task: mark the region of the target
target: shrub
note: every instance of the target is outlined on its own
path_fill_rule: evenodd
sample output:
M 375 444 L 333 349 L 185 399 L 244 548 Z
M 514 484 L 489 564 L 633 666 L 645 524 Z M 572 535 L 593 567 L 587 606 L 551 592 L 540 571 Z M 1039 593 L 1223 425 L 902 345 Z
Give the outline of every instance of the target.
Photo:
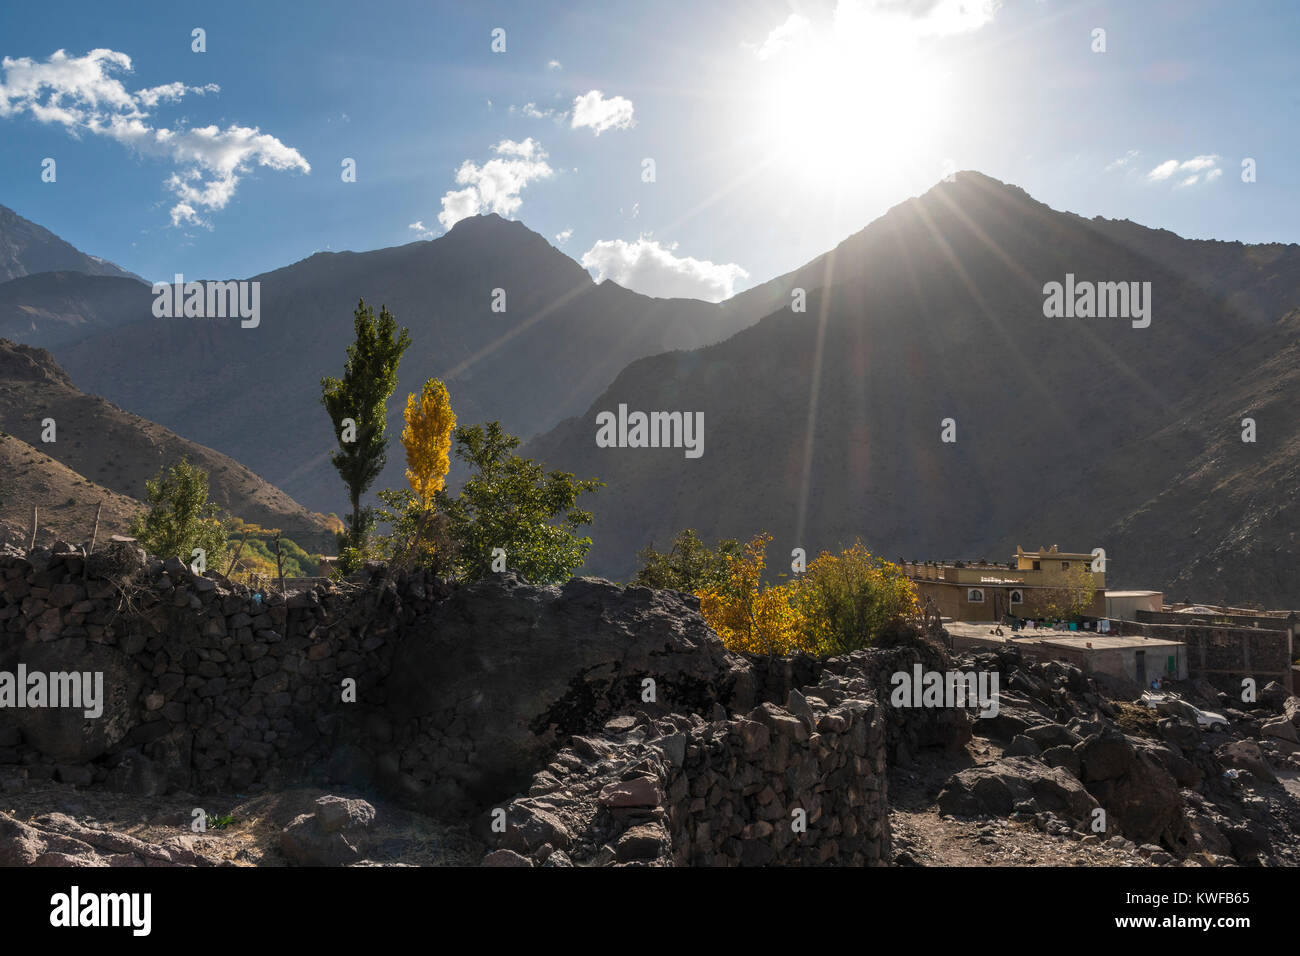
M 164 469 L 153 479 L 147 480 L 145 500 L 149 510 L 133 518 L 130 527 L 131 533 L 148 553 L 165 558 L 176 557 L 189 564 L 194 548 L 205 549 L 207 566 L 216 568 L 224 552 L 225 536 L 217 506 L 209 500 L 208 475 L 183 459 L 169 469 Z
M 915 589 L 898 565 L 874 556 L 860 542 L 836 555 L 825 551 L 811 563 L 795 589 L 795 602 L 818 654 L 832 656 L 869 646 L 884 627 L 920 615 L 920 606 Z
M 741 556 L 741 546 L 734 538 L 720 541 L 716 550 L 710 550 L 693 529 L 687 528 L 676 536 L 669 551 L 665 553 L 656 551 L 653 544 L 638 552 L 637 557 L 641 565 L 633 580 L 633 584 L 654 588 L 670 589 L 692 593 L 719 587 L 727 581 L 729 573 L 729 559 Z

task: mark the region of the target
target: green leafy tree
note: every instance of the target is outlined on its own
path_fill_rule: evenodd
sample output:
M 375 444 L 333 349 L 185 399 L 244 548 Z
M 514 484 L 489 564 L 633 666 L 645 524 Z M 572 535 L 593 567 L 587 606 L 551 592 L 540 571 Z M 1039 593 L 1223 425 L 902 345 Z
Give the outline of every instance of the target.
M 658 552 L 652 544 L 636 554 L 641 566 L 632 583 L 642 586 L 675 590 L 690 593 L 721 588 L 728 582 L 730 575 L 730 559 L 739 559 L 742 555 L 741 544 L 733 538 L 720 541 L 716 549 L 709 549 L 693 529 L 686 528 L 677 535 L 668 552 Z
M 387 458 L 387 401 L 396 388 L 398 367 L 403 353 L 410 344 L 409 329 L 398 331 L 395 317 L 382 305 L 378 320 L 362 299 L 354 313 L 355 340 L 347 349 L 347 361 L 342 378 L 327 377 L 322 379 L 322 402 L 331 418 L 340 449 L 331 454 L 331 460 L 347 487 L 352 510 L 347 529 L 339 535 L 340 564 L 345 573 L 355 570 L 363 558 L 367 537 L 374 521 L 373 509 L 361 507 L 361 498 L 384 468 Z
M 494 572 L 494 558 L 500 567 L 499 548 L 504 552 L 504 566 L 537 583 L 566 580 L 583 562 L 592 542 L 589 537 L 578 537 L 577 530 L 592 521 L 592 514 L 577 507 L 578 496 L 604 486 L 595 479 L 576 480 L 572 474 L 556 471 L 548 473 L 536 462 L 513 453 L 521 439 L 503 432 L 498 422 L 455 429 L 456 454 L 474 469 L 458 496 L 452 497 L 444 488 L 435 493 L 436 510 L 448 519 L 448 532 L 459 548 L 456 566 L 461 579 L 476 580 Z
M 183 459 L 168 469 L 164 469 L 153 479 L 147 480 L 145 500 L 148 509 L 131 520 L 130 531 L 148 553 L 165 558 L 176 556 L 188 564 L 196 547 L 204 549 L 207 567 L 217 568 L 225 549 L 225 530 L 219 516 L 219 509 L 209 498 L 209 485 L 207 473 Z

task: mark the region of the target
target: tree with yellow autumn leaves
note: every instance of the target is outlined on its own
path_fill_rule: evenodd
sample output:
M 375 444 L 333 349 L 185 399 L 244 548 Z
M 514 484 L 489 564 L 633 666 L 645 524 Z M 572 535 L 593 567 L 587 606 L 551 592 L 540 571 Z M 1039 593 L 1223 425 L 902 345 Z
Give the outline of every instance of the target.
M 450 465 L 451 433 L 457 425 L 446 384 L 436 379 L 429 379 L 419 395 L 409 394 L 404 411 L 405 426 L 400 436 L 406 457 L 408 489 L 380 491 L 379 497 L 385 506 L 378 516 L 391 527 L 390 533 L 380 538 L 376 549 L 380 557 L 396 563 L 411 563 L 448 571 L 454 556 L 454 544 L 446 534 L 445 518 L 435 511 L 435 495 L 444 488 Z
M 865 647 L 888 625 L 920 614 L 916 591 L 899 566 L 873 556 L 860 542 L 838 554 L 823 551 L 796 580 L 780 584 L 766 583 L 762 580 L 770 534 L 757 534 L 738 556 L 729 556 L 727 581 L 698 591 L 701 613 L 730 649 L 740 652 L 779 655 L 803 653 L 826 657 Z

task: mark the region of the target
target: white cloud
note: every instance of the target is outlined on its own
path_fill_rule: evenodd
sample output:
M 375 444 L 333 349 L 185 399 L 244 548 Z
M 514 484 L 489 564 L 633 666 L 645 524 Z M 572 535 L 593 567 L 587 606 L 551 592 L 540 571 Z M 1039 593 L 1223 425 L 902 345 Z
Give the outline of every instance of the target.
M 556 120 L 562 120 L 568 116 L 567 110 L 558 112 L 552 108 L 541 109 L 533 102 L 528 102 L 521 107 L 512 105 L 507 110 L 512 115 L 521 115 L 533 119 L 543 119 L 552 118 Z
M 548 61 L 547 66 L 548 69 L 557 71 L 562 69 L 562 65 L 561 62 L 555 59 L 551 59 L 553 60 Z
M 431 230 L 426 228 L 422 220 L 419 220 L 408 225 L 408 229 L 415 232 L 420 236 L 431 234 Z
M 1116 159 L 1105 167 L 1105 171 L 1108 172 L 1126 167 L 1135 159 L 1140 155 L 1140 151 L 1136 149 L 1129 149 L 1125 155 Z
M 665 246 L 644 236 L 633 242 L 618 239 L 597 241 L 580 259 L 584 267 L 595 272 L 596 282 L 610 279 L 631 290 L 655 297 L 673 297 L 694 298 L 717 302 L 733 295 L 736 281 L 749 277 L 744 269 L 733 263 L 721 264 L 675 255 L 676 244 Z
M 780 52 L 808 33 L 811 28 L 811 21 L 801 15 L 792 13 L 785 21 L 770 31 L 762 44 L 743 44 L 753 50 L 758 59 L 766 60 Z
M 1221 157 L 1216 154 L 1197 156 L 1185 161 L 1170 159 L 1159 164 L 1148 172 L 1147 177 L 1151 182 L 1165 182 L 1177 174 L 1188 174 L 1175 185 L 1185 187 L 1200 181 L 1200 173 L 1205 172 L 1204 181 L 1208 182 L 1218 178 L 1222 171 L 1217 168 Z
M 762 43 L 742 43 L 761 60 L 767 60 L 790 48 L 812 40 L 815 32 L 826 31 L 838 46 L 865 51 L 880 47 L 908 46 L 928 37 L 948 36 L 977 30 L 992 21 L 1002 6 L 1001 0 L 837 0 L 830 24 L 816 28 L 808 18 L 792 12 L 782 23 L 771 29 Z
M 554 173 L 546 161 L 547 155 L 539 143 L 529 138 L 521 142 L 503 140 L 491 148 L 499 155 L 481 166 L 470 160 L 463 161 L 456 174 L 456 183 L 464 188 L 448 191 L 441 200 L 442 209 L 437 218 L 445 229 L 449 229 L 462 219 L 485 212 L 494 212 L 503 216 L 512 216 L 523 202 L 519 192 L 532 181 L 550 177 Z
M 29 114 L 39 122 L 60 124 L 75 138 L 86 132 L 110 138 L 144 155 L 165 160 L 179 167 L 164 182 L 178 200 L 170 211 L 172 225 L 208 225 L 198 210 L 222 210 L 234 195 L 240 180 L 255 165 L 277 170 L 310 171 L 310 166 L 299 152 L 259 129 L 232 125 L 226 127 L 174 128 L 154 125 L 149 112 L 163 102 L 175 102 L 186 96 L 219 92 L 218 85 L 188 86 L 180 81 L 130 92 L 117 75 L 133 72 L 128 54 L 100 48 L 78 58 L 59 49 L 43 64 L 26 57 L 0 60 L 0 119 Z
M 592 90 L 575 98 L 573 104 L 571 128 L 591 127 L 597 135 L 608 129 L 626 129 L 635 125 L 633 102 L 621 96 L 616 96 L 606 99 L 600 90 Z
M 572 236 L 573 232 L 573 228 L 566 228 L 554 236 L 559 245 L 564 245 Z
M 886 25 L 916 37 L 948 36 L 978 30 L 993 20 L 1002 5 L 1001 0 L 838 0 L 834 15 L 834 27 L 836 31 L 869 32 L 880 29 Z

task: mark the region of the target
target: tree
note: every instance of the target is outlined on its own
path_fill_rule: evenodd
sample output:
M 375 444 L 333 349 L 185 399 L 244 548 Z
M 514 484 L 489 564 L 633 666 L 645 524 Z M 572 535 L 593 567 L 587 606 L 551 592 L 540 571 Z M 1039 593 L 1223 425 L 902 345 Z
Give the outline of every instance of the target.
M 691 593 L 721 586 L 727 581 L 729 573 L 729 559 L 741 557 L 741 546 L 736 539 L 721 540 L 715 550 L 710 550 L 693 529 L 686 528 L 676 536 L 669 551 L 665 553 L 655 551 L 653 544 L 638 552 L 637 557 L 641 565 L 632 583 L 645 587 L 670 589 Z
M 1062 576 L 1058 585 L 1040 591 L 1036 601 L 1038 610 L 1047 617 L 1068 620 L 1084 615 L 1091 608 L 1097 591 L 1092 574 L 1086 562 L 1075 562 Z
M 441 381 L 429 379 L 419 397 L 410 393 L 404 413 L 405 427 L 401 436 L 407 463 L 406 477 L 411 489 L 381 491 L 378 496 L 386 507 L 377 512 L 379 519 L 390 526 L 391 531 L 376 542 L 375 553 L 392 565 L 412 563 L 440 574 L 450 572 L 459 549 L 451 538 L 447 518 L 434 512 L 434 497 L 445 485 L 445 479 L 450 467 L 449 450 L 456 417 L 451 408 L 448 391 Z
M 367 536 L 373 524 L 373 511 L 361 507 L 361 497 L 371 486 L 386 464 L 387 428 L 387 400 L 396 388 L 399 360 L 410 343 L 408 328 L 397 333 L 396 319 L 382 305 L 378 321 L 362 299 L 354 313 L 355 341 L 347 347 L 347 361 L 343 378 L 326 377 L 321 380 L 322 401 L 331 419 L 339 444 L 339 451 L 331 453 L 331 460 L 347 486 L 352 510 L 347 531 L 340 535 L 340 564 L 345 572 L 352 570 L 361 562 Z
M 456 417 L 451 408 L 448 391 L 443 383 L 436 379 L 430 379 L 425 384 L 419 399 L 413 394 L 409 394 L 404 416 L 406 425 L 401 435 L 407 462 L 406 478 L 418 500 L 427 508 L 432 508 L 434 494 L 444 487 L 445 479 L 450 467 L 449 455 L 452 432 L 456 424 Z
M 869 646 L 884 627 L 920 615 L 921 610 L 915 588 L 899 566 L 874 556 L 859 542 L 837 555 L 826 551 L 811 563 L 795 589 L 794 601 L 819 656 L 833 656 Z
M 209 500 L 208 474 L 183 459 L 169 469 L 164 469 L 153 479 L 147 480 L 145 500 L 149 510 L 134 517 L 130 525 L 131 533 L 148 553 L 164 558 L 177 557 L 187 564 L 191 562 L 194 548 L 204 549 L 206 565 L 216 569 L 224 553 L 225 533 L 217 506 Z
M 456 454 L 474 469 L 457 498 L 449 495 L 444 487 L 435 493 L 436 509 L 448 518 L 448 532 L 459 546 L 458 577 L 476 581 L 503 566 L 539 583 L 565 580 L 583 563 L 592 539 L 576 535 L 580 526 L 592 523 L 592 514 L 577 507 L 578 496 L 604 486 L 597 479 L 576 480 L 572 474 L 556 471 L 547 474 L 540 464 L 512 453 L 521 440 L 506 433 L 494 422 L 455 429 Z
M 743 554 L 728 557 L 728 578 L 726 582 L 699 592 L 701 614 L 729 649 L 740 652 L 779 655 L 815 652 L 815 644 L 807 633 L 801 613 L 794 604 L 794 585 L 763 584 L 766 548 L 772 537 L 768 533 L 757 534 L 744 548 Z

